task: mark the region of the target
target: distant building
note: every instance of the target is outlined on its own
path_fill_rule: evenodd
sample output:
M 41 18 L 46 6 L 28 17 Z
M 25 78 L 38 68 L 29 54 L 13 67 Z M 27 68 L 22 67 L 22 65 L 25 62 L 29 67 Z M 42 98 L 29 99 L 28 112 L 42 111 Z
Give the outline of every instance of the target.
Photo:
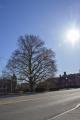
M 65 71 L 64 73 L 61 77 L 61 74 L 58 81 L 59 83 L 59 87 L 62 88 L 75 88 L 80 87 L 80 73 L 69 74 L 67 75 Z
M 4 78 L 0 78 L 0 95 L 4 95 L 10 93 L 14 93 L 16 89 L 17 82 L 16 79 L 12 79 L 15 77 L 13 75 L 11 79 Z
M 80 88 L 80 73 L 68 74 L 67 75 L 65 71 L 64 74 L 59 76 L 60 77 L 50 78 L 49 79 L 45 81 L 47 90 L 55 90 L 67 88 Z

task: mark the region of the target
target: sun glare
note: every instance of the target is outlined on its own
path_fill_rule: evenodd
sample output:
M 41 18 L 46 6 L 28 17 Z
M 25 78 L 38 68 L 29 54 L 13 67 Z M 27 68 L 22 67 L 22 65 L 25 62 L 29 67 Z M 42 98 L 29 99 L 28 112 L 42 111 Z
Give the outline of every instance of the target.
M 80 39 L 80 33 L 79 29 L 75 28 L 72 28 L 67 30 L 66 35 L 67 41 L 69 41 L 72 45 L 73 47 Z

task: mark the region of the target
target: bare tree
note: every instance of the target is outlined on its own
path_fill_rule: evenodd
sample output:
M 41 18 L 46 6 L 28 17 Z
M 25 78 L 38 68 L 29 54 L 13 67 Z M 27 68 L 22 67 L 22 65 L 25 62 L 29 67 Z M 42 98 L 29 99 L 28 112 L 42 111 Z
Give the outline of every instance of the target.
M 38 83 L 42 80 L 45 80 L 49 78 L 54 76 L 54 74 L 56 71 L 55 57 L 55 53 L 50 49 L 46 49 L 48 48 L 44 47 L 44 43 L 39 37 L 31 35 L 26 35 L 23 37 L 22 35 L 18 41 L 18 49 L 14 51 L 11 57 L 8 62 L 7 66 L 6 66 L 8 69 L 9 70 L 15 74 L 20 78 L 18 79 L 26 80 L 29 84 L 31 92 L 32 91 L 33 91 L 37 83 Z

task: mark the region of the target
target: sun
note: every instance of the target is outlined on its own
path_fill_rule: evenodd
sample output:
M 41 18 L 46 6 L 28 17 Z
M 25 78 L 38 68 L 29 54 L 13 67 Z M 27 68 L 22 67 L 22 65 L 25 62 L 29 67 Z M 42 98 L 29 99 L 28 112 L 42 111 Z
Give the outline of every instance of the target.
M 78 28 L 71 28 L 67 30 L 66 35 L 67 41 L 72 44 L 73 47 L 77 42 L 78 44 L 78 42 L 80 39 L 80 32 Z

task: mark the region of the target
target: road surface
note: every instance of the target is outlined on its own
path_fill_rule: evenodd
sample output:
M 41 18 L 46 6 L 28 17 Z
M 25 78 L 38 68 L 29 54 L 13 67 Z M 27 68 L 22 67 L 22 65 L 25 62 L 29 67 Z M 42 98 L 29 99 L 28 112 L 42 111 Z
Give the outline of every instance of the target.
M 26 96 L 9 97 L 7 98 L 0 98 L 0 120 L 80 120 L 80 89 L 73 89 L 71 90 L 66 90 L 51 92 L 47 92 L 42 94 L 38 94 Z

